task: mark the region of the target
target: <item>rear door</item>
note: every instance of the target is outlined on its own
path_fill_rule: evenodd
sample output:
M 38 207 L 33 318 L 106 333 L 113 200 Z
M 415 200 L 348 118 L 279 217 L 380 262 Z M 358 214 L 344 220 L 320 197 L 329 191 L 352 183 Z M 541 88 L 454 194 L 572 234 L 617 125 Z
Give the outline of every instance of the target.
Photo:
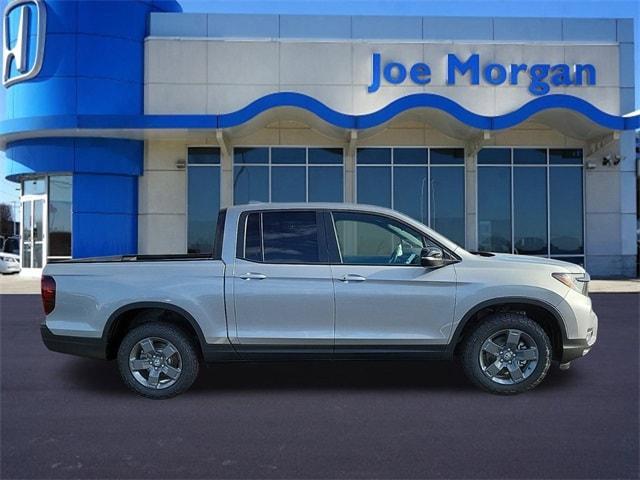
M 415 229 L 386 215 L 336 210 L 327 216 L 329 248 L 332 258 L 332 271 L 335 282 L 336 324 L 336 353 L 363 352 L 413 351 L 438 353 L 448 341 L 452 325 L 456 291 L 456 277 L 453 265 L 435 269 L 421 266 L 420 259 L 421 249 L 433 242 Z
M 267 210 L 246 212 L 240 215 L 237 250 L 233 270 L 233 298 L 235 310 L 236 332 L 240 350 L 246 354 L 275 353 L 332 353 L 334 340 L 334 297 L 331 269 L 328 262 L 322 214 L 313 210 Z

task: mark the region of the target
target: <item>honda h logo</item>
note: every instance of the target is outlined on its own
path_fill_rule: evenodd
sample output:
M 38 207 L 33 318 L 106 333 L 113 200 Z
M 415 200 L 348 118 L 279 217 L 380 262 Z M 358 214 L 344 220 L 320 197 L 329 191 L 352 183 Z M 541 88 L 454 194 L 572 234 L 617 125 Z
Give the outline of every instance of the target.
M 11 0 L 4 11 L 3 22 L 3 73 L 2 82 L 5 88 L 17 83 L 37 76 L 42 66 L 46 31 L 46 7 L 43 0 Z

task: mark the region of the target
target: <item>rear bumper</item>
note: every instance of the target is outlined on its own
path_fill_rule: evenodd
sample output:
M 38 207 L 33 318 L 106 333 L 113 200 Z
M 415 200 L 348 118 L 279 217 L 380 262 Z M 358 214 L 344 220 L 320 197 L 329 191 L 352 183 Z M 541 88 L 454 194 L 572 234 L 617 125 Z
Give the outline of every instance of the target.
M 48 349 L 55 352 L 64 353 L 79 356 L 98 359 L 107 359 L 106 343 L 100 338 L 92 338 L 72 336 L 56 335 L 51 332 L 45 324 L 41 324 L 41 334 L 43 342 Z

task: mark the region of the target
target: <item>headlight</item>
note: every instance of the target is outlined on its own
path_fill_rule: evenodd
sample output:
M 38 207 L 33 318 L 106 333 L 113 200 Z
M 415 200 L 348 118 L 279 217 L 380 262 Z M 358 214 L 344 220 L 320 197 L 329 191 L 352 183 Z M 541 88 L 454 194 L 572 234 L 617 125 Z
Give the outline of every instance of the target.
M 575 291 L 584 295 L 588 295 L 588 283 L 590 280 L 589 274 L 585 273 L 572 274 L 570 273 L 551 273 L 554 278 Z

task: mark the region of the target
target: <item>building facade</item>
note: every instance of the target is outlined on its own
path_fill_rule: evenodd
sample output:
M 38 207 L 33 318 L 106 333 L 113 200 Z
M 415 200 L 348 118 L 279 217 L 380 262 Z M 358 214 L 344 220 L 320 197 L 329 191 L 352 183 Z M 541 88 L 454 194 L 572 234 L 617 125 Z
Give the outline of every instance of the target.
M 7 7 L 3 80 L 7 89 L 7 116 L 0 126 L 0 138 L 6 154 L 5 177 L 22 184 L 22 264 L 37 271 L 50 258 L 137 253 L 210 253 L 217 214 L 222 207 L 246 202 L 326 201 L 367 203 L 391 207 L 418 219 L 468 249 L 555 257 L 584 265 L 595 276 L 636 276 L 637 244 L 635 129 L 640 128 L 640 117 L 634 113 L 633 20 L 467 18 L 186 14 L 174 2 L 85 2 L 18 0 Z M 18 45 L 29 44 L 23 60 Z

